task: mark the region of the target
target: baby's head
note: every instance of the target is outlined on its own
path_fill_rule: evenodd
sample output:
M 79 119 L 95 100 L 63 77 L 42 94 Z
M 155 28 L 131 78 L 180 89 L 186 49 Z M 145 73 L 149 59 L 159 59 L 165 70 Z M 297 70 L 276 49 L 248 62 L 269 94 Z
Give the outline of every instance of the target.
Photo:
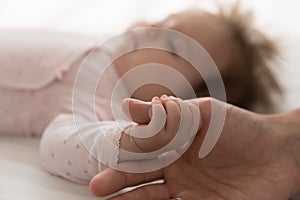
M 169 16 L 165 19 L 159 22 L 153 23 L 137 23 L 134 28 L 139 27 L 151 27 L 168 28 L 183 33 L 192 38 L 202 45 L 210 55 L 216 64 L 222 76 L 226 88 L 227 101 L 233 104 L 252 110 L 254 106 L 261 105 L 267 106 L 272 105 L 271 93 L 275 91 L 280 93 L 281 89 L 270 68 L 269 63 L 277 54 L 277 49 L 273 42 L 260 31 L 254 27 L 251 21 L 249 12 L 244 13 L 239 10 L 237 5 L 228 10 L 221 9 L 217 14 L 210 13 L 199 10 L 186 10 Z M 153 62 L 153 57 L 157 59 L 156 61 L 162 64 L 165 64 L 174 68 L 184 75 L 191 83 L 196 92 L 198 97 L 209 96 L 206 85 L 200 75 L 196 75 L 196 70 L 185 60 L 179 57 L 175 57 L 169 53 L 155 50 L 145 50 L 142 52 L 134 52 L 138 61 L 134 63 L 135 65 L 149 62 Z M 141 98 L 138 94 L 136 98 Z

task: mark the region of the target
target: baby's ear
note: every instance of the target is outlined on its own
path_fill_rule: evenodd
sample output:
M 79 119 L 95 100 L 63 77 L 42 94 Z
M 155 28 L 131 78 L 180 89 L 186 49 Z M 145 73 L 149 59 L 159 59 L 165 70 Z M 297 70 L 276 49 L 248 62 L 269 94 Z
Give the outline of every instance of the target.
M 150 121 L 149 110 L 150 112 L 151 106 L 151 102 L 146 102 L 135 99 L 127 98 L 122 101 L 122 109 L 124 114 L 131 120 L 139 124 L 148 124 Z

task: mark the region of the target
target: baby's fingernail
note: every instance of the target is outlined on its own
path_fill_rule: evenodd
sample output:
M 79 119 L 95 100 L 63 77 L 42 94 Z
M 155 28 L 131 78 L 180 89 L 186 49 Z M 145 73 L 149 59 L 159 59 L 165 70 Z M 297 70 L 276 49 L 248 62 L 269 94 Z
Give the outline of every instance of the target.
M 154 104 L 161 104 L 161 102 L 160 98 L 156 97 L 152 98 L 152 99 L 151 103 Z
M 161 99 L 165 99 L 169 96 L 166 95 L 163 95 L 162 94 Z
M 156 100 L 160 100 L 159 97 L 156 96 L 152 98 L 152 101 Z

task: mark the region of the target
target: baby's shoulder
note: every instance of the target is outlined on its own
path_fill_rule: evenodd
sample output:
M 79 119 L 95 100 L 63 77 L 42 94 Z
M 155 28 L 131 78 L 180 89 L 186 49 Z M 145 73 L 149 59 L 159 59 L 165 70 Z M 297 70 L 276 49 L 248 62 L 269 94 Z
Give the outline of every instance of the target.
M 0 87 L 15 89 L 22 89 L 35 90 L 43 87 L 54 81 L 55 79 L 59 78 L 59 72 L 71 68 L 73 63 L 92 48 L 93 48 L 97 41 L 87 36 L 83 36 L 70 33 L 65 33 L 50 31 L 24 30 L 1 30 L 0 41 Z

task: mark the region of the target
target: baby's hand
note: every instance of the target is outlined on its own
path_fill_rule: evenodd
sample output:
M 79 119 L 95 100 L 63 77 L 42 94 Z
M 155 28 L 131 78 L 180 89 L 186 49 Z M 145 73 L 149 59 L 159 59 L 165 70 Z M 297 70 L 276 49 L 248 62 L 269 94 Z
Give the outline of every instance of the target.
M 154 97 L 151 102 L 146 102 L 129 99 L 124 100 L 123 105 L 123 109 L 125 106 L 125 114 L 139 124 L 126 129 L 125 133 L 131 136 L 133 142 L 140 151 L 138 152 L 151 152 L 162 148 L 163 152 L 178 148 L 191 139 L 196 133 L 199 127 L 200 117 L 199 108 L 195 105 L 191 103 L 183 101 L 177 98 L 164 95 L 160 98 Z

